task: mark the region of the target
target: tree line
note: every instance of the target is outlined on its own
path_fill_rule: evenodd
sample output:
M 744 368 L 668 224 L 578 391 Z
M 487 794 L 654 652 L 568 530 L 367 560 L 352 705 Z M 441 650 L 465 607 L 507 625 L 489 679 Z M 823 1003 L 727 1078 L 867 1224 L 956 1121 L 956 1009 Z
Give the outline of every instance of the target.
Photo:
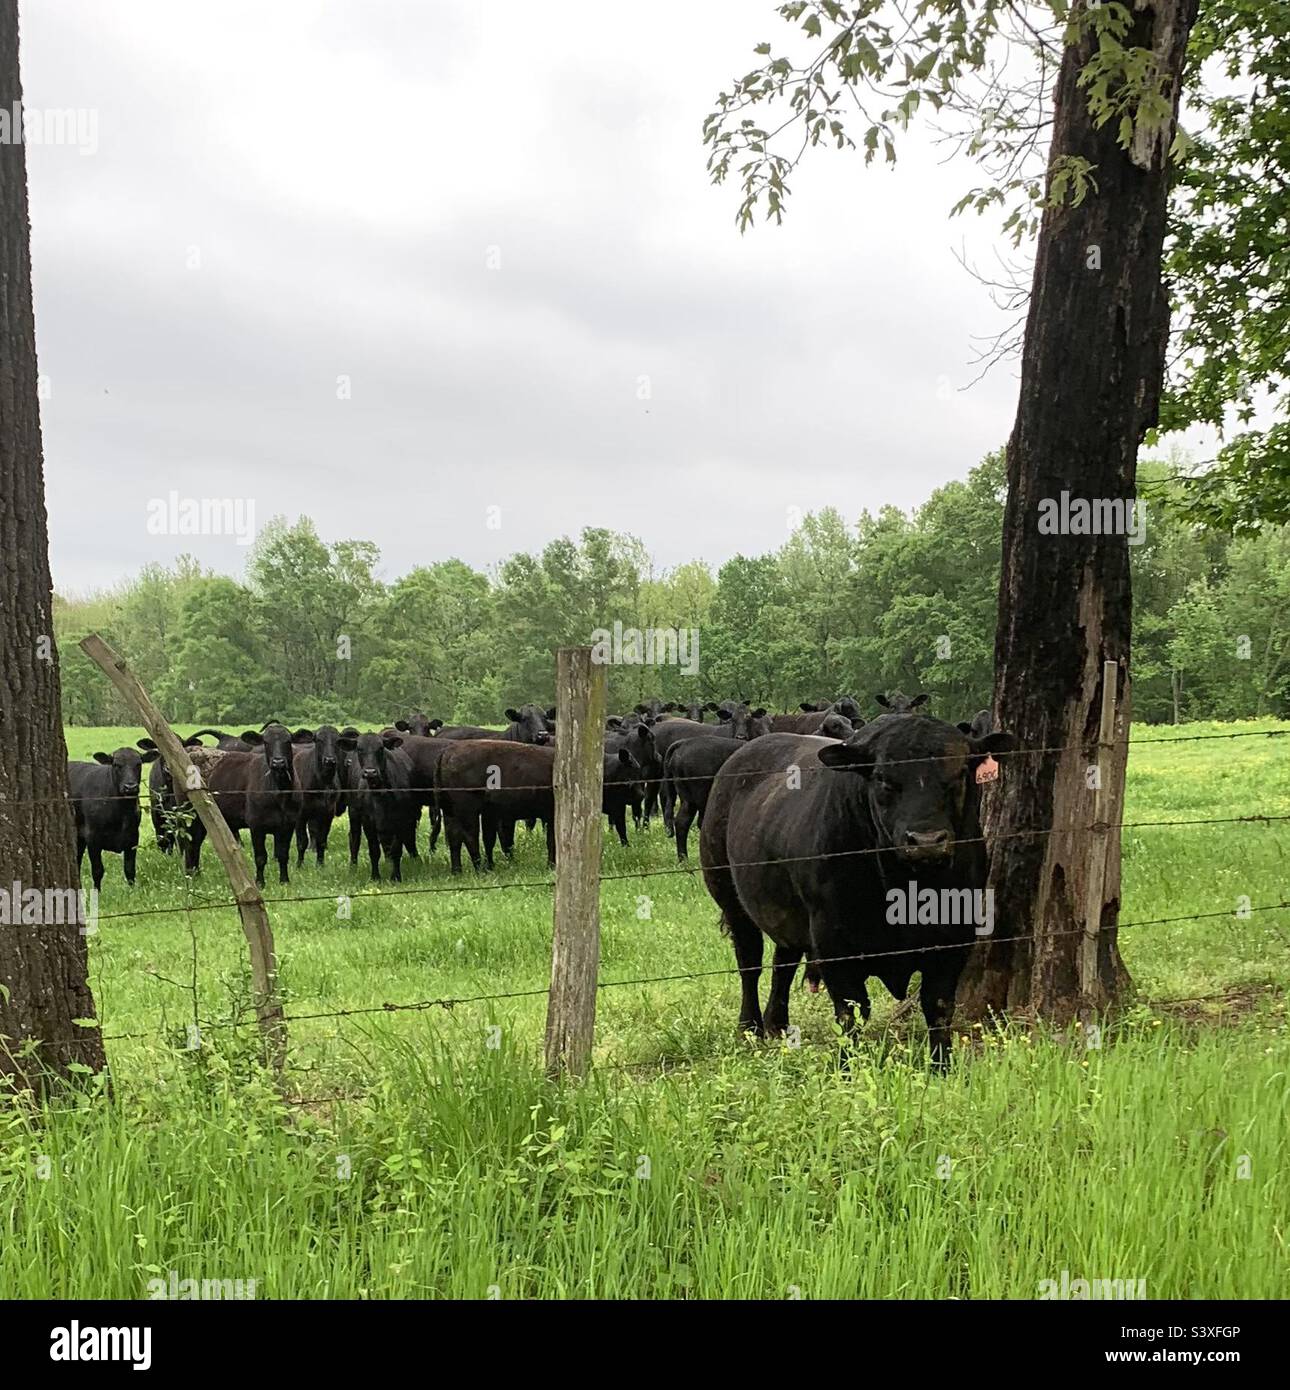
M 131 723 L 116 694 L 74 644 L 95 629 L 124 655 L 173 721 L 258 726 L 270 714 L 294 723 L 383 722 L 416 707 L 451 722 L 497 723 L 508 705 L 553 698 L 555 648 L 594 641 L 595 630 L 694 629 L 698 632 L 697 672 L 619 663 L 608 668 L 609 707 L 623 710 L 646 696 L 721 698 L 732 695 L 790 711 L 804 698 L 896 688 L 931 692 L 934 712 L 956 719 L 990 701 L 1005 487 L 1003 453 L 995 453 L 909 514 L 889 506 L 850 523 L 833 507 L 805 516 L 777 551 L 734 556 L 715 571 L 701 559 L 658 573 L 640 539 L 598 527 L 552 541 L 539 554 L 516 553 L 487 573 L 452 558 L 417 567 L 389 584 L 378 579 L 379 547 L 364 540 L 324 541 L 309 518 L 275 519 L 258 535 L 241 580 L 213 572 L 182 556 L 171 565 L 151 564 L 110 592 L 54 600 L 65 718 L 71 724 Z M 1172 467 L 1146 462 L 1139 478 L 1151 486 L 1142 543 L 1131 547 L 1134 611 L 1134 718 L 1154 723 L 1290 714 L 1290 527 L 1270 525 L 1237 537 L 1193 524 L 1170 501 Z

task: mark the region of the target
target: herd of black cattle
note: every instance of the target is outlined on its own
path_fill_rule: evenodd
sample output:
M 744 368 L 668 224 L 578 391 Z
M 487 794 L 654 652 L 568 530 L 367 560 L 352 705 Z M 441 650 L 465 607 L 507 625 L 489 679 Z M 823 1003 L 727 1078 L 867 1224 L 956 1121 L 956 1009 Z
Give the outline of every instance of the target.
M 628 844 L 627 815 L 642 829 L 658 811 L 682 861 L 697 819 L 703 876 L 732 941 L 742 980 L 741 1027 L 777 1037 L 787 1029 L 789 989 L 804 956 L 811 989 L 824 982 L 844 1029 L 854 1028 L 854 1009 L 869 1017 L 866 979 L 874 975 L 901 999 L 917 971 L 935 1066 L 948 1066 L 953 998 L 969 945 L 981 932 L 981 922 L 957 910 L 936 913 L 934 904 L 984 889 L 987 863 L 980 821 L 980 799 L 1015 741 L 984 709 L 963 724 L 943 723 L 922 711 L 928 697 L 876 696 L 885 712 L 866 723 L 854 698 L 802 703 L 799 713 L 772 715 L 741 700 L 679 706 L 654 699 L 606 722 L 602 808 L 623 845 Z M 453 873 L 460 873 L 463 845 L 475 867 L 492 867 L 496 843 L 510 857 L 517 824 L 544 825 L 549 863 L 554 864 L 555 710 L 529 704 L 508 711 L 505 730 L 453 725 L 415 713 L 376 733 L 326 726 L 292 731 L 275 720 L 239 736 L 205 728 L 183 742 L 230 828 L 249 831 L 258 882 L 263 886 L 271 836 L 281 882 L 286 884 L 292 840 L 300 863 L 311 846 L 321 867 L 334 818 L 347 813 L 351 867 L 365 838 L 374 880 L 384 853 L 398 882 L 404 851 L 414 858 L 421 810 L 428 812 L 430 852 L 443 832 Z M 197 871 L 205 830 L 149 738 L 68 767 L 79 864 L 88 850 L 95 890 L 103 883 L 103 851 L 121 853 L 127 882 L 135 880 L 143 764 L 150 763 L 149 798 L 157 845 L 166 854 L 181 846 L 187 872 Z M 775 943 L 771 987 L 764 1014 L 758 1001 L 764 935 Z M 934 907 L 913 923 L 890 908 L 913 891 Z

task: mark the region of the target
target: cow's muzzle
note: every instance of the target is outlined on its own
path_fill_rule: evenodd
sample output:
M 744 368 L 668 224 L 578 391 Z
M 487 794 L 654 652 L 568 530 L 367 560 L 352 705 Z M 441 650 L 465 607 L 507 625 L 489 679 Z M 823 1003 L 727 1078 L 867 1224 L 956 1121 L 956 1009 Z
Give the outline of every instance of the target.
M 906 832 L 903 843 L 897 847 L 898 855 L 907 862 L 924 862 L 941 860 L 951 856 L 954 849 L 954 841 L 949 831 L 942 829 L 928 832 L 911 831 Z

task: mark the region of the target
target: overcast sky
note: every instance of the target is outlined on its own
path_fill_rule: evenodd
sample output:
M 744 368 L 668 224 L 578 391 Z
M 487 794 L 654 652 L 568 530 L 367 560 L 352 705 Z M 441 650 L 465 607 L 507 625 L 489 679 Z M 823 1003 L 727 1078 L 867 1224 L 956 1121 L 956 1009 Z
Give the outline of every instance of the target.
M 953 252 L 990 264 L 991 226 L 947 217 L 976 172 L 911 139 L 894 173 L 845 152 L 817 151 L 796 180 L 786 224 L 736 232 L 736 188 L 709 185 L 699 127 L 718 90 L 754 64 L 753 44 L 788 32 L 770 0 L 663 0 L 644 7 L 500 0 L 314 0 L 200 5 L 161 0 L 27 2 L 22 9 L 26 106 L 96 112 L 96 148 L 29 146 L 35 294 L 54 581 L 61 592 L 82 592 L 187 550 L 222 571 L 240 573 L 247 552 L 228 538 L 150 534 L 148 501 L 168 496 L 249 498 L 257 520 L 309 513 L 325 537 L 377 541 L 386 578 L 451 555 L 481 566 L 591 524 L 634 532 L 662 565 L 776 548 L 786 537 L 786 509 L 911 507 L 1006 439 L 1016 400 L 1012 366 L 971 389 L 973 338 L 1004 323 Z

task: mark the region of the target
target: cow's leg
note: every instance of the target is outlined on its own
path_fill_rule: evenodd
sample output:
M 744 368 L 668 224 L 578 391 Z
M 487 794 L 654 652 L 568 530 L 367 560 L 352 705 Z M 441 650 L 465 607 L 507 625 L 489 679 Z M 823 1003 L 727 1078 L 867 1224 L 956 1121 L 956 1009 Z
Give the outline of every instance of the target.
M 375 828 L 369 824 L 366 828 L 366 836 L 371 872 L 371 880 L 380 881 L 380 864 L 381 850 L 380 839 Z
M 688 835 L 693 819 L 693 809 L 683 797 L 679 803 L 672 821 L 672 831 L 675 841 L 678 860 L 688 860 Z
M 402 843 L 411 858 L 419 858 L 416 842 L 416 838 L 420 815 L 420 808 L 418 804 L 414 813 L 403 828 Z
M 929 967 L 924 965 L 920 990 L 920 1002 L 927 1026 L 932 1067 L 936 1072 L 945 1073 L 950 1070 L 952 1045 L 952 1019 L 958 982 L 963 966 L 963 959 L 957 951 L 940 952 L 944 959 Z
M 765 1033 L 769 1037 L 780 1037 L 787 1028 L 789 1020 L 789 994 L 803 950 L 776 945 L 773 955 L 770 989 L 764 1016 Z
M 554 813 L 543 818 L 546 837 L 548 867 L 554 869 L 556 862 L 556 850 Z
M 349 843 L 350 863 L 351 869 L 357 865 L 363 830 L 361 818 L 351 805 L 349 813 Z
M 286 885 L 289 881 L 289 862 L 293 833 L 291 829 L 274 831 L 274 844 L 279 873 L 279 882 Z
M 442 828 L 442 816 L 437 806 L 429 806 L 427 810 L 429 829 L 429 852 L 434 853 Z
M 633 824 L 635 829 L 640 830 L 642 823 L 642 804 L 640 800 L 634 799 L 631 801 Z
M 84 839 L 78 836 L 77 841 L 77 850 L 78 876 L 82 868 L 86 847 Z
M 265 883 L 265 870 L 267 863 L 267 834 L 263 829 L 255 828 L 250 831 L 251 835 L 256 882 L 262 888 Z
M 321 869 L 324 863 L 325 853 L 330 833 L 333 818 L 329 814 L 324 813 L 318 816 L 311 827 L 311 836 L 316 855 L 317 866 Z
M 454 815 L 448 814 L 444 819 L 445 836 L 447 841 L 450 864 L 450 873 L 455 874 L 461 874 L 461 851 L 464 839 L 459 822 Z
M 739 1027 L 744 1032 L 760 1037 L 764 1035 L 764 1025 L 759 998 L 759 983 L 763 960 L 763 937 L 760 930 L 747 915 L 742 906 L 733 901 L 723 904 L 723 921 L 731 940 L 740 974 L 741 1000 Z
M 494 813 L 486 808 L 481 815 L 484 858 L 486 868 L 491 871 L 494 867 L 494 850 L 498 833 L 498 822 Z
M 401 882 L 401 859 L 405 842 L 404 838 L 397 834 L 390 838 L 389 842 L 385 847 L 386 853 L 391 862 L 391 882 Z
M 123 869 L 125 878 L 128 884 L 133 887 L 136 880 L 136 866 L 137 844 L 126 848 L 123 852 Z
M 509 818 L 502 818 L 498 824 L 498 842 L 508 861 L 513 860 L 516 822 Z
M 649 824 L 659 799 L 659 785 L 657 781 L 651 781 L 646 784 L 646 789 L 642 811 L 642 828 L 648 831 Z
M 297 867 L 302 866 L 309 841 L 309 819 L 303 814 L 299 817 L 295 830 L 295 836 L 297 852 Z
M 104 868 L 101 849 L 95 845 L 89 845 L 89 852 L 93 887 L 96 892 L 100 889 L 104 874 Z
M 195 816 L 188 826 L 188 836 L 185 846 L 185 873 L 190 876 L 198 872 L 200 868 L 200 858 L 201 846 L 205 836 L 205 825 Z
M 624 804 L 618 804 L 613 809 L 610 815 L 611 825 L 616 832 L 622 846 L 628 846 L 629 842 L 626 827 L 626 808 Z

